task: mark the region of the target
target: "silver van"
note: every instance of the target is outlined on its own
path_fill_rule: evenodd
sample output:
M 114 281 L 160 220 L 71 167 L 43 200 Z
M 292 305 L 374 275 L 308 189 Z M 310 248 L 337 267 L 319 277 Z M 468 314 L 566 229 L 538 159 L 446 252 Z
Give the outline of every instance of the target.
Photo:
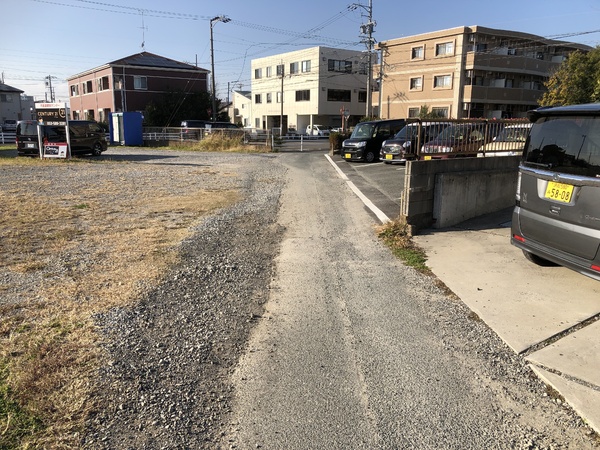
M 600 103 L 536 109 L 527 114 L 533 124 L 527 140 L 519 170 L 515 207 L 512 220 L 511 243 L 522 249 L 527 259 L 537 264 L 546 265 L 558 264 L 569 268 L 600 281 Z

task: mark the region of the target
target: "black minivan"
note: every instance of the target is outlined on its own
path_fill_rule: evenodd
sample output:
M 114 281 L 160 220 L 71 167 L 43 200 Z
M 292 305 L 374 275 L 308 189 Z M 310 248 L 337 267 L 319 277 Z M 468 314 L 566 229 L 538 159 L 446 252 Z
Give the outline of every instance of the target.
M 17 122 L 16 131 L 16 139 L 17 151 L 19 156 L 39 156 L 38 133 L 38 122 L 31 120 L 23 120 Z
M 69 122 L 71 155 L 84 154 L 91 154 L 98 157 L 103 152 L 107 150 L 106 134 L 103 128 L 95 121 L 75 120 Z M 66 142 L 65 126 L 52 126 L 46 125 L 42 127 L 42 134 L 43 142 Z
M 533 124 L 525 148 L 519 170 L 515 207 L 512 219 L 511 243 L 522 250 L 526 258 L 539 265 L 559 264 L 600 281 L 600 103 L 536 109 L 529 112 L 528 117 Z
M 392 119 L 390 120 L 381 120 L 358 123 L 349 138 L 343 141 L 341 154 L 342 158 L 348 161 L 362 161 L 369 162 L 379 161 L 381 147 L 383 142 L 397 134 L 406 124 L 406 120 L 402 119 Z

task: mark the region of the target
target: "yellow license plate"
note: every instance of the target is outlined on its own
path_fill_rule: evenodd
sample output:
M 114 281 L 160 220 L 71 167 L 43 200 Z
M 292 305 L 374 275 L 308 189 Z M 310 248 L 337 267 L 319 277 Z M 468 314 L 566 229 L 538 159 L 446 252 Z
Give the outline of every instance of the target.
M 386 154 L 385 156 L 386 160 L 393 160 L 393 155 L 391 154 Z
M 572 185 L 550 181 L 548 184 L 545 194 L 545 198 L 565 203 L 570 203 L 572 198 L 573 192 L 574 187 Z
M 425 157 L 424 155 L 424 160 L 430 160 L 433 158 L 430 156 L 426 155 Z
M 352 155 L 351 157 L 351 154 L 348 154 L 346 153 L 344 157 L 346 159 L 351 159 Z

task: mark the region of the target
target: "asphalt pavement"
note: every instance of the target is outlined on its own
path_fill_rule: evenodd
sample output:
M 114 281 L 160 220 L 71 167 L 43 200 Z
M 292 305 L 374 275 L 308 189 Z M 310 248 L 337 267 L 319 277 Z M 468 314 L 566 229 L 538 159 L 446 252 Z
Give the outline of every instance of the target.
M 427 264 L 438 278 L 449 288 L 514 351 L 524 357 L 534 372 L 564 398 L 596 432 L 600 433 L 600 308 L 600 283 L 563 267 L 541 267 L 527 261 L 521 251 L 510 244 L 511 208 L 479 217 L 449 228 L 424 230 L 414 237 L 414 242 L 424 249 L 427 255 Z M 365 164 L 347 163 L 337 156 L 327 157 L 338 174 L 363 201 L 368 209 L 382 222 L 398 217 L 402 177 L 391 171 L 402 171 L 399 167 L 380 164 Z M 395 176 L 395 184 L 385 177 L 390 173 Z

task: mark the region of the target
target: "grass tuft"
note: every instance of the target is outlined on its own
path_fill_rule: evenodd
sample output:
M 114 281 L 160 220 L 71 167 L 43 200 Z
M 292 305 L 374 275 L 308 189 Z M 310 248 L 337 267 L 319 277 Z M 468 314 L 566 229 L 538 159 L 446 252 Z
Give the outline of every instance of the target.
M 401 217 L 393 221 L 387 223 L 378 228 L 378 237 L 391 249 L 393 254 L 402 260 L 406 265 L 414 268 L 423 273 L 431 275 L 431 271 L 426 264 L 427 258 L 424 251 L 414 244 L 412 240 L 412 233 L 410 225 L 406 223 L 405 218 Z

